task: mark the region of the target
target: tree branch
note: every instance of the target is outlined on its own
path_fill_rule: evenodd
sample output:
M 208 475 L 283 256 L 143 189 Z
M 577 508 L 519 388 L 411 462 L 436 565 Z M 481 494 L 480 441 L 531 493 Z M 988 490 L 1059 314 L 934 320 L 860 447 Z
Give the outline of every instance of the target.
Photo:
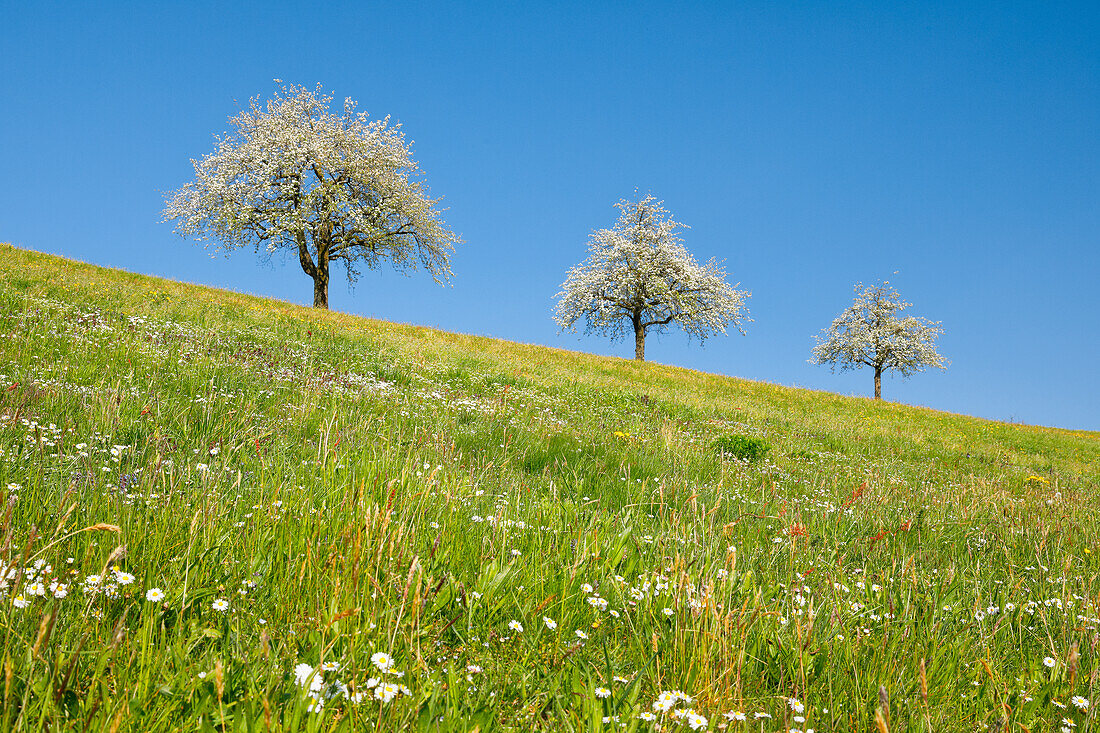
M 315 279 L 317 271 L 309 252 L 304 233 L 297 233 L 296 238 L 298 246 L 298 251 L 301 265 L 304 272 L 311 277 Z

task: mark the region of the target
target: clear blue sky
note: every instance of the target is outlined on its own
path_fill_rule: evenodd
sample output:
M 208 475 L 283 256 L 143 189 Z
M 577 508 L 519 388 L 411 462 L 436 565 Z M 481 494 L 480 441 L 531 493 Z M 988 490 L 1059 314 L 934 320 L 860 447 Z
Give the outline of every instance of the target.
M 567 268 L 584 258 L 588 232 L 614 223 L 613 202 L 637 189 L 657 195 L 687 225 L 687 245 L 699 259 L 724 258 L 731 278 L 752 292 L 749 334 L 718 337 L 701 346 L 672 333 L 646 343 L 650 360 L 778 383 L 867 395 L 873 386 L 870 373 L 835 374 L 807 363 L 814 335 L 848 304 L 854 282 L 889 278 L 915 306 L 913 313 L 944 322 L 941 350 L 951 368 L 883 382 L 887 399 L 1007 420 L 1100 430 L 1100 7 L 1095 3 L 778 3 L 652 4 L 470 3 L 466 6 L 410 3 L 7 3 L 0 7 L 0 142 L 7 173 L 0 178 L 0 241 L 130 270 L 309 303 L 312 285 L 295 262 L 265 267 L 247 250 L 215 259 L 159 222 L 164 193 L 190 180 L 190 159 L 213 150 L 213 136 L 250 96 L 272 94 L 274 77 L 309 86 L 320 81 L 339 98 L 350 96 L 373 116 L 390 115 L 404 123 L 433 194 L 445 196 L 448 223 L 467 240 L 454 257 L 454 287 L 442 289 L 421 273 L 406 277 L 387 269 L 366 275 L 353 292 L 334 274 L 331 306 L 343 311 L 520 341 L 629 357 L 633 345 L 558 333 L 549 313 Z

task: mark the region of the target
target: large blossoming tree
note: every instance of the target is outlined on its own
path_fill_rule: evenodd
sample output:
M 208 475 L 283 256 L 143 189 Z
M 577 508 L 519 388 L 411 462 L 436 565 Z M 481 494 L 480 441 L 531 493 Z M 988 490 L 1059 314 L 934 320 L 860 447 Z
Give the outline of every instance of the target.
M 930 367 L 945 369 L 948 362 L 935 349 L 935 339 L 944 332 L 939 323 L 900 313 L 910 306 L 887 282 L 865 288 L 859 284 L 855 285 L 856 300 L 825 329 L 813 351 L 812 363 L 828 364 L 836 371 L 868 367 L 874 370 L 874 399 L 881 399 L 881 378 L 883 373 L 892 370 L 906 377 Z
M 726 281 L 724 269 L 712 259 L 701 267 L 685 248 L 679 233 L 683 225 L 673 220 L 661 202 L 649 196 L 635 201 L 623 200 L 616 204 L 621 214 L 613 228 L 594 231 L 589 240 L 587 261 L 571 269 L 558 295 L 555 320 L 563 330 L 573 330 L 581 319 L 586 323 L 586 331 L 608 336 L 613 340 L 621 338 L 629 327 L 635 338 L 635 359 L 644 360 L 646 335 L 650 332 L 661 332 L 673 323 L 701 341 L 713 333 L 724 333 L 730 324 L 742 331 L 741 324 L 750 320 L 745 303 L 748 293 L 737 289 Z
M 350 284 L 358 278 L 362 268 L 375 268 L 385 259 L 401 270 L 423 266 L 437 283 L 450 278 L 449 258 L 460 239 L 443 224 L 436 200 L 430 197 L 398 123 L 390 125 L 389 118 L 371 120 L 349 99 L 333 112 L 331 95 L 323 93 L 319 84 L 314 90 L 291 85 L 280 89 L 265 105 L 253 98 L 248 108 L 229 120 L 233 131 L 217 140 L 217 149 L 200 160 L 192 160 L 196 179 L 168 197 L 164 218 L 175 223 L 179 234 L 216 242 L 215 248 L 227 252 L 249 245 L 269 256 L 279 251 L 296 254 L 304 272 L 314 281 L 314 307 L 327 308 L 331 264 L 343 264 Z

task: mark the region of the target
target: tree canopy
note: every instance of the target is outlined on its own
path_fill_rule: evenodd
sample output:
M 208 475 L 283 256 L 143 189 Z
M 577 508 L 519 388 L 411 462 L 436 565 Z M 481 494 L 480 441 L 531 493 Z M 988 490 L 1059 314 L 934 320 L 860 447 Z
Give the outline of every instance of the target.
M 587 260 L 569 271 L 558 297 L 554 318 L 563 330 L 573 330 L 580 319 L 586 322 L 586 331 L 608 336 L 613 340 L 621 338 L 629 326 L 635 334 L 635 357 L 643 361 L 645 335 L 651 331 L 660 332 L 673 323 L 701 341 L 715 333 L 724 333 L 730 324 L 742 331 L 742 324 L 750 320 L 745 303 L 749 294 L 728 284 L 724 269 L 713 259 L 700 266 L 684 246 L 679 232 L 685 226 L 673 220 L 661 201 L 647 196 L 635 201 L 625 199 L 616 204 L 621 214 L 613 228 L 596 230 L 589 238 Z
M 900 315 L 911 303 L 903 301 L 898 293 L 886 283 L 865 287 L 857 283 L 855 301 L 832 322 L 813 349 L 812 363 L 828 364 L 834 369 L 846 370 L 867 367 L 873 368 L 875 376 L 875 399 L 881 399 L 881 374 L 886 371 L 896 371 L 905 378 L 928 367 L 946 368 L 947 361 L 935 350 L 935 339 L 943 333 L 940 323 L 909 315 Z
M 280 250 L 297 255 L 303 271 L 314 280 L 314 306 L 327 308 L 330 264 L 343 263 L 350 284 L 355 282 L 363 268 L 374 269 L 385 259 L 401 270 L 423 266 L 437 283 L 450 278 L 450 256 L 460 239 L 443 224 L 437 200 L 430 197 L 399 123 L 391 124 L 388 117 L 373 121 L 348 98 L 340 110 L 332 111 L 333 97 L 318 87 L 283 86 L 265 105 L 252 98 L 249 107 L 230 119 L 232 132 L 218 138 L 216 151 L 192 162 L 196 178 L 168 197 L 164 215 L 181 235 L 215 242 L 215 248 L 227 252 L 250 245 L 270 256 Z

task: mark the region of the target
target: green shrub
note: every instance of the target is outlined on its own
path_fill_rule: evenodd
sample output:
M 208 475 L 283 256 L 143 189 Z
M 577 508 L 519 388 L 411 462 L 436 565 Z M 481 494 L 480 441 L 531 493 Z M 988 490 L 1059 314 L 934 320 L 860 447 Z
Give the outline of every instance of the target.
M 724 457 L 753 463 L 763 459 L 771 448 L 763 439 L 742 435 L 727 435 L 719 438 L 714 444 L 715 449 Z

